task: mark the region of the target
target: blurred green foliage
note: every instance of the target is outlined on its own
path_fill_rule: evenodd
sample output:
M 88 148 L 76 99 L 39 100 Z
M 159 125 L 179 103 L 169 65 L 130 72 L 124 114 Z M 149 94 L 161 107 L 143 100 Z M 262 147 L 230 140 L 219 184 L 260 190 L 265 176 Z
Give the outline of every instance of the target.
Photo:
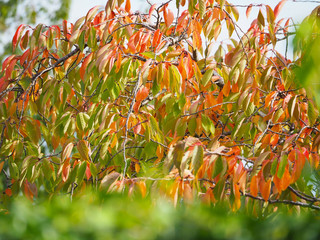
M 17 27 L 21 24 L 27 24 L 34 25 L 38 22 L 49 24 L 55 24 L 59 23 L 63 19 L 67 19 L 69 12 L 70 8 L 71 0 L 45 0 L 47 1 L 39 0 L 0 0 L 0 48 L 1 46 L 0 55 L 0 64 L 4 57 L 12 52 L 11 41 L 15 31 Z
M 294 39 L 294 51 L 296 56 L 299 57 L 298 64 L 300 61 L 300 66 L 296 70 L 296 79 L 298 83 L 314 96 L 316 101 L 319 107 L 320 101 L 320 70 L 319 66 L 320 60 L 320 7 L 316 7 L 309 16 L 304 19 L 300 26 Z
M 308 214 L 296 215 L 288 215 L 281 213 L 272 214 L 267 217 L 261 216 L 257 218 L 240 212 L 231 213 L 222 206 L 213 207 L 195 203 L 191 205 L 180 204 L 175 209 L 172 204 L 162 199 L 152 203 L 150 198 L 142 199 L 131 199 L 122 195 L 107 195 L 100 192 L 99 195 L 89 194 L 76 198 L 72 201 L 66 195 L 40 203 L 34 203 L 22 198 L 15 200 L 8 211 L 0 213 L 0 240 L 23 239 L 44 239 L 48 240 L 81 239 L 159 239 L 182 239 L 186 240 L 191 239 L 285 239 L 320 239 L 319 220 L 316 216 Z

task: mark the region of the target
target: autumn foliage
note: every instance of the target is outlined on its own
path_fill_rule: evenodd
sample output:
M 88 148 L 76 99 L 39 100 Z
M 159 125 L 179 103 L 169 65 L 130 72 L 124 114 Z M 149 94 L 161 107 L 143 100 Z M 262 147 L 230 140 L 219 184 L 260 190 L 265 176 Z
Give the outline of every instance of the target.
M 22 50 L 22 54 L 9 56 L 3 63 L 0 77 L 0 112 L 1 132 L 0 169 L 5 186 L 1 195 L 2 202 L 7 203 L 21 192 L 31 200 L 41 195 L 50 196 L 66 192 L 74 197 L 82 194 L 87 187 L 106 192 L 118 191 L 131 196 L 164 196 L 176 204 L 181 201 L 189 203 L 199 199 L 207 204 L 227 203 L 233 211 L 245 206 L 252 214 L 266 206 L 269 211 L 275 211 L 279 205 L 294 208 L 304 207 L 320 209 L 314 182 L 319 166 L 320 131 L 317 106 L 303 88 L 296 86 L 293 68 L 300 64 L 302 54 L 294 61 L 274 49 L 278 42 L 287 39 L 291 19 L 279 19 L 278 14 L 286 0 L 281 1 L 273 10 L 269 5 L 247 6 L 246 15 L 250 16 L 252 8 L 259 8 L 258 15 L 246 32 L 237 25 L 239 13 L 236 7 L 223 0 L 176 0 L 176 7 L 180 9 L 179 16 L 175 15 L 176 9 L 169 8 L 169 1 L 162 4 L 152 5 L 147 13 L 131 13 L 130 0 L 109 1 L 104 8 L 96 7 L 90 9 L 86 16 L 73 23 L 63 21 L 62 25 L 47 26 L 40 24 L 34 28 L 23 24 L 17 29 L 12 41 L 13 48 Z M 223 45 L 217 40 L 224 29 L 229 33 L 230 41 Z

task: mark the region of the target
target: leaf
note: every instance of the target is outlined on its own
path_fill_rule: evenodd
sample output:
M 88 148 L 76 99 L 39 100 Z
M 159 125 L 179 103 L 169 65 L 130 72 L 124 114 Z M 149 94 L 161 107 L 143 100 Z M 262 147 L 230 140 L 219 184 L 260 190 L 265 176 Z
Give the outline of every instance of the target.
M 259 156 L 254 162 L 251 174 L 254 175 L 256 175 L 259 170 L 258 168 L 261 166 L 263 161 L 269 156 L 270 152 L 270 151 L 266 152 L 265 152 L 259 155 Z
M 77 126 L 80 131 L 84 131 L 86 129 L 87 125 L 87 123 L 90 117 L 85 113 L 81 112 L 79 113 L 78 114 L 76 118 Z
M 247 7 L 246 11 L 246 15 L 248 19 L 250 14 L 250 13 L 252 9 L 252 4 L 251 4 Z
M 91 176 L 90 163 L 86 161 L 86 176 L 87 180 L 89 180 Z
M 263 15 L 261 11 L 262 10 L 259 10 L 258 17 L 258 23 L 264 27 L 265 25 L 265 20 Z
M 202 19 L 205 14 L 206 12 L 206 1 L 204 0 L 198 0 L 199 6 L 200 19 L 201 17 Z
M 170 27 L 174 19 L 174 15 L 173 12 L 169 9 L 168 8 L 166 14 L 165 19 L 165 23 L 167 27 Z
M 64 162 L 62 169 L 62 181 L 65 182 L 66 182 L 69 176 L 70 170 L 70 166 L 71 168 L 69 160 L 68 160 Z
M 179 170 L 180 174 L 181 174 L 180 170 L 181 170 L 180 168 L 183 156 L 184 156 L 184 151 L 185 143 L 184 141 L 180 141 L 178 142 L 177 142 L 174 148 L 173 155 L 173 162 L 176 168 Z
M 89 161 L 89 149 L 87 145 L 87 142 L 84 140 L 82 140 L 78 142 L 77 147 L 78 150 L 82 158 L 83 159 L 87 161 Z
M 214 69 L 210 69 L 206 70 L 205 74 L 202 76 L 201 83 L 203 86 L 206 86 L 211 79 L 214 72 Z
M 13 51 L 15 51 L 17 43 L 18 43 L 19 38 L 20 38 L 22 33 L 26 26 L 25 24 L 21 24 L 17 29 L 12 40 Z
M 292 120 L 294 116 L 294 111 L 296 106 L 297 98 L 296 94 L 295 96 L 290 99 L 288 103 L 288 107 L 289 115 L 291 118 Z
M 271 183 L 271 179 L 270 179 L 267 181 L 266 182 L 262 176 L 260 179 L 260 191 L 261 195 L 266 202 L 268 201 L 270 195 Z
M 77 175 L 78 181 L 77 183 L 79 184 L 83 181 L 85 174 L 87 166 L 87 162 L 85 161 L 83 161 L 80 165 L 80 166 L 77 171 Z
M 156 7 L 156 4 L 154 4 L 150 7 L 149 12 L 149 19 L 151 17 L 152 13 Z
M 250 185 L 250 191 L 251 195 L 254 195 L 252 196 L 257 197 L 258 193 L 258 180 L 256 175 L 254 175 L 251 180 Z
M 213 178 L 217 177 L 222 171 L 224 169 L 224 165 L 223 160 L 221 156 L 220 156 L 215 160 L 214 164 L 214 168 L 213 172 L 212 177 Z
M 96 179 L 98 172 L 96 166 L 93 162 L 90 162 L 90 171 L 94 179 L 95 177 Z
M 192 166 L 194 171 L 194 175 L 196 175 L 199 169 L 203 162 L 203 147 L 201 146 L 195 146 L 193 150 L 193 153 L 191 161 Z
M 318 110 L 316 109 L 311 101 L 308 101 L 308 113 L 309 125 L 312 126 L 314 125 L 319 115 Z
M 73 149 L 73 145 L 74 146 L 72 142 L 71 142 L 65 146 L 62 152 L 61 157 L 61 162 L 64 162 L 66 158 L 67 159 L 69 157 Z
M 274 13 L 270 6 L 267 5 L 266 7 L 267 13 L 267 20 L 269 24 L 270 25 L 274 25 L 275 18 Z
M 289 157 L 285 154 L 284 153 L 281 157 L 280 162 L 278 167 L 277 176 L 280 180 L 282 178 L 285 171 L 286 166 L 288 162 L 287 158 Z
M 202 126 L 204 130 L 207 134 L 209 134 L 211 133 L 213 136 L 215 132 L 215 128 L 214 125 L 212 121 L 207 115 L 203 114 L 202 113 L 201 122 L 202 122 Z
M 281 0 L 276 6 L 274 9 L 274 15 L 276 19 L 277 17 L 279 14 L 279 13 L 283 6 L 285 4 L 287 0 Z
M 136 95 L 136 101 L 141 101 L 148 97 L 149 93 L 149 89 L 147 87 L 143 86 L 141 86 Z
M 129 13 L 131 9 L 131 5 L 130 0 L 126 0 L 125 8 L 126 12 L 128 12 Z
M 109 189 L 109 188 L 111 185 L 112 184 L 119 178 L 120 174 L 120 173 L 114 171 L 110 173 L 105 176 L 104 177 L 101 181 L 100 188 L 101 189 Z
M 98 11 L 100 7 L 98 6 L 94 6 L 96 7 L 91 8 L 88 12 L 85 19 L 85 22 L 91 22 Z
M 3 162 L 0 162 L 0 174 L 2 170 L 4 165 L 5 161 L 1 161 Z

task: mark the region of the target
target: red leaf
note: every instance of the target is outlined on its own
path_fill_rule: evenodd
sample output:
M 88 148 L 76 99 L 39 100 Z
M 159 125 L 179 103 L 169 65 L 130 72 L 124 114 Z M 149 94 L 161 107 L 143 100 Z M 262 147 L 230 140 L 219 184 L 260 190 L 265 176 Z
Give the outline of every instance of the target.
M 288 19 L 287 20 L 284 26 L 283 31 L 286 36 L 287 31 L 288 33 L 289 24 L 291 19 L 290 18 Z
M 18 60 L 18 58 L 13 58 L 10 62 L 7 68 L 6 67 L 5 77 L 6 79 L 10 79 L 12 72 L 14 68 L 15 67 Z
M 21 24 L 17 29 L 14 36 L 12 41 L 13 51 L 15 50 L 18 40 L 21 36 L 22 31 L 23 31 L 26 26 L 25 24 Z
M 247 7 L 246 14 L 247 18 L 248 18 L 250 13 L 252 9 L 252 4 L 251 4 Z
M 7 66 L 15 56 L 16 55 L 12 55 L 8 57 L 4 60 L 4 61 L 2 65 L 2 71 L 4 71 L 7 67 Z
M 7 80 L 6 81 L 5 77 L 1 77 L 3 78 L 0 78 L 0 93 L 6 89 L 9 84 Z
M 153 4 L 149 10 L 149 19 L 151 17 L 152 13 L 156 7 L 156 4 Z
M 5 194 L 9 196 L 10 198 L 12 195 L 12 190 L 8 188 L 8 189 L 5 190 Z
M 86 170 L 86 174 L 87 180 L 89 180 L 91 176 L 90 165 L 89 161 L 87 164 Z
M 274 9 L 274 13 L 275 19 L 276 19 L 280 11 L 287 0 L 281 0 L 276 6 Z
M 65 36 L 69 41 L 70 34 L 68 32 L 68 25 L 67 27 L 68 22 L 65 20 L 63 20 L 63 31 Z

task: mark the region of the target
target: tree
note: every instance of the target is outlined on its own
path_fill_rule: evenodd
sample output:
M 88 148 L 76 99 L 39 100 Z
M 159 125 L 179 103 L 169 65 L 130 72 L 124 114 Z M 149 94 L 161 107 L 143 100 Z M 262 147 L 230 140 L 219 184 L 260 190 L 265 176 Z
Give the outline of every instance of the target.
M 0 43 L 2 46 L 0 59 L 0 63 L 2 63 L 3 57 L 11 53 L 12 49 L 11 43 L 9 43 L 8 36 L 11 36 L 11 31 L 14 31 L 15 29 L 21 22 L 32 25 L 36 23 L 41 17 L 45 16 L 47 22 L 52 24 L 67 18 L 69 10 L 70 0 L 48 1 L 38 1 L 36 0 L 31 2 L 29 1 L 5 0 L 7 1 L 1 0 L 0 3 L 0 25 L 1 35 Z
M 242 207 L 254 214 L 264 211 L 266 215 L 281 207 L 289 209 L 319 209 L 317 171 L 319 164 L 319 130 L 318 111 L 316 105 L 303 88 L 296 88 L 294 67 L 300 62 L 288 59 L 274 49 L 278 41 L 287 38 L 290 20 L 278 19 L 278 14 L 285 1 L 281 0 L 274 10 L 267 5 L 260 6 L 259 14 L 245 33 L 237 25 L 239 14 L 236 7 L 227 2 L 210 0 L 176 1 L 176 7 L 187 6 L 188 10 L 183 11 L 175 17 L 167 2 L 151 6 L 147 14 L 130 12 L 130 0 L 108 1 L 104 9 L 95 7 L 73 24 L 63 21 L 62 25 L 45 26 L 40 23 L 34 30 L 25 25 L 19 26 L 12 40 L 13 47 L 23 50 L 22 55 L 11 55 L 3 63 L 0 82 L 1 160 L 0 165 L 4 184 L 2 200 L 5 204 L 21 192 L 31 200 L 40 195 L 50 196 L 65 193 L 75 196 L 80 195 L 86 187 L 102 191 L 118 191 L 131 195 L 161 195 L 170 198 L 175 205 L 180 201 L 188 203 L 199 199 L 208 204 L 226 203 L 233 211 Z M 219 46 L 213 51 L 222 28 L 227 28 L 231 40 L 227 47 Z M 248 5 L 246 15 L 250 14 L 253 5 Z M 234 32 L 238 40 L 232 38 Z

